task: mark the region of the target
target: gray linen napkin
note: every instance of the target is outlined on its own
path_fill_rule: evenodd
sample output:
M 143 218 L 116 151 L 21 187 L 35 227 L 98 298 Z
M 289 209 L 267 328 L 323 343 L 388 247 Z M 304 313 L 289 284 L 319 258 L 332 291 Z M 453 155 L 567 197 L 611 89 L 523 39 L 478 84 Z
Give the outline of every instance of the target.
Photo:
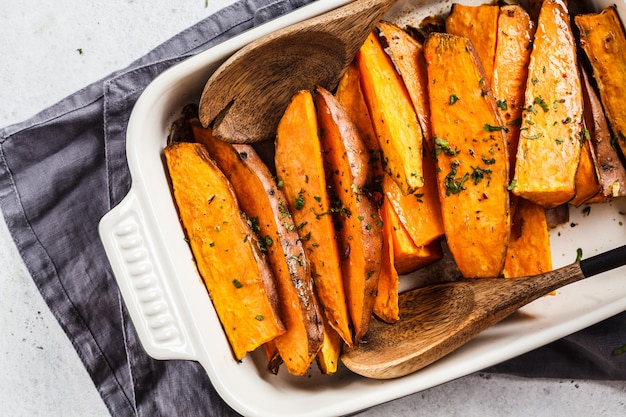
M 98 235 L 98 220 L 127 194 L 131 182 L 125 158 L 125 131 L 131 109 L 143 89 L 161 72 L 191 55 L 223 41 L 245 30 L 288 12 L 314 0 L 241 0 L 179 34 L 122 70 L 88 86 L 26 121 L 0 130 L 0 205 L 12 236 L 36 285 L 78 353 L 112 416 L 228 416 L 237 415 L 218 397 L 201 365 L 188 361 L 158 361 L 149 357 L 142 348 L 122 301 Z M 626 312 L 560 341 L 487 370 L 526 376 L 569 378 L 626 379 L 626 354 L 616 355 L 614 350 L 626 344 Z

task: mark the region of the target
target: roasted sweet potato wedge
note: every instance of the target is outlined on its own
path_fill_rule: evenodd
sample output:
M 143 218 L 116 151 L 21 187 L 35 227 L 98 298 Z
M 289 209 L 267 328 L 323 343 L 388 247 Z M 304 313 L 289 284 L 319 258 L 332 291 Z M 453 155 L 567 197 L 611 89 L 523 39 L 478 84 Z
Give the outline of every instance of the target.
M 443 255 L 440 240 L 436 240 L 424 246 L 417 247 L 404 226 L 389 200 L 385 199 L 381 208 L 381 215 L 383 219 L 383 223 L 391 227 L 385 230 L 392 235 L 393 249 L 393 259 L 394 267 L 399 275 L 407 274 L 441 259 Z
M 520 137 L 516 158 L 514 194 L 532 201 L 547 208 L 554 207 L 569 201 L 575 194 L 575 178 L 580 156 L 582 134 L 582 109 L 583 103 L 581 85 L 578 69 L 575 43 L 569 21 L 568 9 L 561 0 L 544 0 L 540 13 L 530 63 L 525 98 L 526 106 L 523 113 Z
M 413 104 L 424 137 L 425 143 L 429 144 L 431 140 L 430 111 L 428 100 L 427 75 L 426 63 L 423 54 L 423 45 L 416 40 L 406 32 L 397 26 L 391 23 L 382 21 L 377 25 L 379 37 L 386 53 L 389 55 L 394 65 L 402 79 Z
M 444 228 L 438 191 L 435 161 L 429 156 L 425 156 L 423 160 L 424 166 L 425 184 L 414 193 L 405 196 L 394 182 L 387 175 L 383 180 L 383 190 L 386 198 L 391 203 L 401 222 L 417 247 L 425 246 L 444 235 Z
M 368 189 L 373 196 L 379 201 L 382 197 L 382 192 L 381 190 L 384 172 L 383 173 L 382 156 L 378 141 L 361 87 L 361 80 L 359 68 L 354 60 L 340 80 L 335 96 L 347 113 L 349 118 L 353 121 L 369 153 L 370 176 Z
M 292 99 L 279 123 L 275 145 L 275 162 L 277 176 L 287 200 L 287 208 L 292 216 L 310 264 L 316 291 L 320 303 L 330 325 L 334 327 L 348 345 L 353 345 L 341 267 L 339 246 L 332 217 L 332 207 L 329 197 L 320 142 L 318 135 L 319 130 L 313 97 L 310 91 L 304 90 L 297 93 Z
M 616 149 L 612 146 L 610 129 L 603 110 L 600 100 L 591 84 L 587 71 L 581 68 L 582 81 L 584 104 L 584 117 L 587 130 L 590 136 L 601 186 L 601 195 L 598 196 L 598 201 L 602 201 L 608 198 L 620 197 L 626 195 L 626 170 L 620 160 L 620 157 Z
M 502 132 L 505 128 L 501 123 L 496 107 L 495 99 L 485 80 L 485 75 L 470 41 L 464 37 L 434 32 L 425 42 L 424 52 L 428 67 L 430 108 L 437 165 L 438 187 L 445 233 L 449 248 L 462 274 L 466 277 L 490 277 L 499 276 L 503 268 L 510 231 L 509 183 L 507 150 Z
M 330 326 L 326 318 L 322 315 L 322 320 L 324 331 L 324 340 L 316 358 L 317 365 L 321 372 L 326 375 L 332 375 L 337 371 L 339 362 L 339 357 L 341 353 L 344 342 L 340 335 L 335 330 L 332 326 Z
M 521 277 L 544 273 L 552 270 L 552 264 L 550 240 L 544 207 L 524 199 L 518 199 L 513 219 L 511 233 L 503 275 L 507 278 Z
M 371 33 L 358 52 L 356 58 L 361 75 L 363 94 L 368 107 L 383 156 L 383 168 L 398 185 L 404 194 L 410 194 L 423 185 L 422 158 L 422 150 L 423 134 L 410 98 L 402 80 L 396 71 L 390 59 L 384 51 L 378 38 L 375 33 Z
M 348 308 L 355 332 L 354 340 L 357 344 L 367 332 L 376 296 L 381 266 L 382 238 L 382 221 L 379 215 L 376 201 L 364 190 L 369 176 L 369 153 L 360 137 L 357 129 L 335 97 L 325 89 L 318 87 L 316 91 L 316 102 L 327 181 L 341 205 L 337 213 L 337 218 L 342 270 Z
M 576 173 L 575 182 L 576 192 L 574 197 L 568 202 L 577 208 L 586 202 L 601 190 L 595 156 L 592 149 L 590 137 L 584 136 L 578 168 Z
M 494 61 L 498 32 L 498 27 L 499 7 L 487 4 L 474 6 L 454 3 L 450 14 L 446 19 L 446 32 L 451 34 L 468 38 L 471 42 L 483 67 L 486 81 L 491 85 L 493 77 Z
M 505 140 L 507 144 L 509 158 L 510 176 L 512 180 L 520 131 L 522 113 L 525 103 L 525 92 L 528 73 L 528 67 L 534 34 L 534 26 L 527 12 L 519 5 L 501 6 L 498 20 L 497 43 L 495 52 L 492 87 L 501 120 L 507 128 L 504 132 Z
M 234 353 L 235 358 L 240 360 L 249 352 L 285 333 L 285 328 L 279 316 L 278 292 L 270 266 L 260 246 L 255 234 L 241 215 L 235 194 L 227 179 L 212 161 L 204 146 L 197 143 L 182 142 L 166 146 L 164 153 L 178 211 L 198 268 Z
M 394 265 L 394 255 L 393 251 L 394 247 L 392 227 L 391 223 L 386 221 L 382 212 L 383 208 L 381 206 L 381 217 L 383 220 L 383 240 L 381 262 L 381 270 L 379 278 L 378 289 L 373 311 L 376 316 L 385 322 L 392 323 L 399 320 L 398 288 L 399 284 L 399 277 Z M 383 206 L 389 206 L 385 203 L 386 199 L 383 202 Z
M 575 16 L 575 22 L 580 31 L 580 45 L 589 59 L 608 121 L 622 154 L 626 156 L 626 107 L 623 102 L 626 92 L 626 34 L 615 8 L 611 6 L 598 13 L 579 15 Z
M 277 283 L 281 309 L 281 316 L 287 329 L 286 333 L 276 338 L 274 343 L 289 373 L 300 376 L 306 372 L 319 351 L 324 337 L 321 319 L 321 310 L 315 296 L 308 262 L 292 217 L 287 209 L 287 202 L 282 190 L 278 188 L 271 173 L 252 146 L 248 145 L 232 145 L 212 137 L 210 130 L 202 128 L 199 124 L 192 127 L 196 141 L 203 144 L 208 150 L 211 157 L 230 181 L 237 197 L 241 208 L 258 236 L 263 248 L 266 252 Z

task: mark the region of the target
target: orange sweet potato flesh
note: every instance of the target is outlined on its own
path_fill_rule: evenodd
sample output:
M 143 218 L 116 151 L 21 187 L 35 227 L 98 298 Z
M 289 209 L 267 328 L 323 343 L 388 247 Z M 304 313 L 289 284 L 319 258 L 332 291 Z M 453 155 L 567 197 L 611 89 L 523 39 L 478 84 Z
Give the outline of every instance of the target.
M 430 110 L 428 100 L 427 74 L 426 63 L 423 54 L 423 45 L 406 32 L 392 23 L 381 21 L 377 26 L 379 33 L 379 37 L 386 52 L 390 57 L 403 81 L 414 107 L 426 144 L 430 144 L 431 139 Z
M 455 3 L 452 7 L 451 13 L 446 19 L 446 32 L 451 34 L 468 38 L 471 42 L 477 54 L 485 73 L 485 79 L 491 86 L 493 77 L 494 61 L 498 32 L 497 28 L 498 24 L 499 10 L 499 6 L 485 5 L 474 6 Z
M 525 96 L 526 105 L 523 115 L 514 176 L 516 181 L 513 193 L 548 208 L 557 206 L 567 202 L 575 196 L 575 178 L 580 156 L 582 131 L 582 111 L 583 101 L 574 38 L 571 30 L 567 8 L 561 0 L 545 0 L 542 5 L 529 66 L 528 80 Z
M 499 276 L 503 268 L 510 231 L 508 157 L 495 100 L 485 80 L 485 75 L 468 38 L 435 32 L 425 41 L 424 52 L 428 66 L 430 107 L 437 166 L 438 187 L 445 233 L 448 245 L 460 271 L 466 278 Z
M 206 146 L 211 157 L 230 181 L 238 198 L 239 204 L 257 233 L 270 262 L 277 284 L 280 298 L 281 316 L 287 329 L 286 333 L 276 338 L 274 343 L 289 372 L 295 375 L 301 375 L 305 373 L 316 356 L 323 340 L 323 330 L 321 320 L 321 311 L 314 293 L 308 261 L 292 218 L 286 208 L 287 202 L 282 190 L 278 188 L 271 173 L 254 148 L 249 145 L 232 145 L 214 138 L 210 130 L 194 124 L 193 129 L 196 140 Z
M 319 301 L 330 325 L 339 333 L 348 346 L 352 345 L 352 337 L 340 260 L 339 243 L 335 237 L 335 231 L 325 175 L 322 153 L 318 132 L 317 116 L 313 99 L 310 91 L 304 90 L 295 94 L 282 117 L 278 127 L 275 143 L 275 162 L 277 176 L 287 200 L 288 207 L 308 258 Z
M 493 90 L 501 120 L 507 128 L 504 134 L 509 156 L 510 176 L 512 178 L 520 132 L 522 110 L 525 104 L 525 93 L 528 71 L 528 64 L 534 36 L 534 26 L 527 12 L 519 5 L 501 6 L 498 20 L 497 43 L 495 51 L 493 80 L 492 84 Z
M 324 331 L 324 341 L 316 357 L 316 360 L 318 367 L 323 374 L 328 375 L 332 375 L 337 371 L 340 357 L 344 343 L 341 337 L 328 322 L 324 316 L 322 316 L 322 320 Z
M 398 185 L 404 194 L 410 194 L 423 185 L 422 158 L 422 150 L 423 134 L 410 98 L 402 80 L 396 71 L 390 59 L 384 51 L 376 34 L 372 32 L 358 51 L 356 59 L 360 70 L 363 94 L 369 110 L 384 160 L 384 169 Z
M 590 138 L 584 138 L 575 179 L 576 194 L 569 203 L 570 204 L 576 207 L 580 206 L 598 193 L 601 189 L 601 185 L 598 176 L 598 171 L 596 167 L 596 163 L 595 156 L 592 150 Z
M 412 194 L 404 195 L 394 182 L 387 175 L 383 180 L 383 190 L 386 198 L 391 203 L 401 222 L 417 247 L 425 246 L 444 235 L 444 228 L 438 191 L 435 161 L 429 156 L 425 156 L 423 160 L 425 179 L 425 184 Z
M 369 153 L 360 137 L 358 130 L 336 98 L 329 91 L 317 86 L 316 95 L 316 103 L 327 182 L 332 188 L 341 206 L 337 216 L 342 271 L 347 303 L 355 334 L 354 339 L 357 344 L 367 332 L 372 315 L 380 275 L 383 237 L 382 225 L 376 201 L 366 192 L 367 182 L 370 177 Z
M 505 278 L 524 277 L 547 272 L 552 270 L 550 239 L 544 208 L 527 200 L 518 199 L 513 220 L 512 230 L 503 274 Z
M 626 107 L 623 102 L 626 95 L 626 36 L 624 29 L 614 6 L 603 9 L 600 13 L 579 15 L 575 16 L 575 22 L 580 31 L 580 45 L 588 58 L 591 65 L 605 113 L 622 154 L 626 155 Z
M 443 254 L 439 239 L 427 245 L 419 247 L 415 245 L 414 241 L 403 225 L 389 200 L 385 199 L 380 210 L 384 225 L 388 225 L 389 229 L 384 226 L 384 230 L 391 235 L 393 246 L 392 252 L 394 268 L 399 275 L 407 274 L 432 263 L 442 258 Z
M 382 320 L 389 323 L 393 323 L 399 320 L 398 288 L 399 282 L 398 273 L 394 266 L 393 239 L 392 223 L 385 220 L 385 216 L 382 212 L 385 207 L 389 207 L 388 200 L 385 199 L 381 208 L 381 217 L 383 221 L 383 240 L 381 262 L 381 270 L 379 278 L 378 289 L 373 311 L 376 316 Z
M 203 145 L 195 143 L 182 142 L 167 146 L 164 152 L 176 204 L 200 274 L 204 282 L 231 346 L 236 359 L 240 360 L 249 352 L 283 334 L 286 330 L 279 316 L 278 293 L 269 264 L 264 256 L 254 233 L 241 216 L 235 193 L 227 179 L 212 161 Z

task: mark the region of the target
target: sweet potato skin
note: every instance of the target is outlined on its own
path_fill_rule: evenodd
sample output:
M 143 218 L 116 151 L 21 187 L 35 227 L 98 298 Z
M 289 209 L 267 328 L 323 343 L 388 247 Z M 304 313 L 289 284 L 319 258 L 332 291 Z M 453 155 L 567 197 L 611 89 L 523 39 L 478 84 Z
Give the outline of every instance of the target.
M 580 45 L 590 62 L 607 118 L 623 155 L 626 155 L 626 106 L 622 103 L 626 93 L 626 56 L 624 52 L 626 48 L 626 33 L 614 6 L 610 6 L 595 14 L 576 15 L 574 20 L 580 31 Z
M 404 194 L 410 194 L 423 185 L 422 158 L 422 147 L 423 135 L 414 110 L 411 100 L 401 79 L 394 68 L 390 59 L 384 51 L 377 36 L 372 32 L 361 47 L 356 57 L 361 75 L 362 90 L 370 113 L 381 151 L 383 155 L 385 172 L 394 179 Z
M 520 138 L 516 157 L 515 176 L 516 181 L 513 193 L 548 208 L 557 206 L 567 202 L 575 196 L 575 177 L 580 157 L 582 130 L 582 94 L 574 40 L 570 25 L 568 11 L 561 0 L 545 0 L 542 5 L 529 66 L 528 79 L 525 97 L 526 106 L 523 115 Z
M 295 94 L 279 123 L 275 145 L 275 162 L 277 176 L 287 200 L 288 206 L 309 261 L 318 299 L 330 325 L 334 327 L 348 346 L 352 345 L 351 325 L 347 307 L 340 260 L 339 243 L 336 238 L 322 155 L 322 151 L 318 135 L 319 131 L 315 106 L 311 92 L 306 89 Z
M 235 194 L 226 178 L 210 158 L 206 150 L 201 144 L 181 142 L 167 146 L 164 152 L 176 204 L 199 271 L 203 279 L 234 353 L 235 358 L 240 360 L 249 352 L 284 333 L 285 328 L 279 316 L 278 295 L 274 278 L 253 231 L 241 217 Z
M 424 52 L 428 64 L 429 92 L 434 142 L 436 147 L 438 187 L 446 239 L 459 269 L 465 277 L 490 277 L 499 276 L 503 268 L 510 231 L 510 214 L 508 184 L 508 158 L 494 97 L 485 80 L 484 72 L 468 39 L 450 34 L 434 33 L 425 41 Z
M 332 188 L 341 206 L 337 218 L 342 270 L 348 308 L 354 328 L 354 341 L 358 344 L 367 332 L 372 314 L 377 291 L 381 267 L 382 235 L 382 224 L 376 203 L 365 190 L 369 176 L 369 153 L 358 133 L 357 129 L 335 97 L 325 89 L 318 87 L 316 91 L 316 103 L 327 182 Z
M 281 308 L 281 316 L 287 329 L 286 333 L 276 338 L 274 342 L 289 372 L 295 375 L 301 375 L 306 372 L 321 346 L 324 337 L 321 319 L 321 311 L 314 293 L 308 261 L 291 216 L 285 209 L 287 203 L 284 194 L 277 186 L 270 171 L 251 145 L 232 145 L 214 138 L 209 130 L 197 125 L 193 127 L 195 139 L 206 146 L 211 156 L 230 181 L 237 196 L 240 206 L 255 229 L 266 252 L 277 283 Z

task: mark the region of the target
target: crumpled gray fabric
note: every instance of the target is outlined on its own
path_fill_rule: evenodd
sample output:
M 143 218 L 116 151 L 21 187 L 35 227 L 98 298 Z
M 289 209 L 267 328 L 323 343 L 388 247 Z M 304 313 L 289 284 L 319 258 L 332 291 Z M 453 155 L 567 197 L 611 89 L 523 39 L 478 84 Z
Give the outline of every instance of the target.
M 0 206 L 11 234 L 38 289 L 75 348 L 112 416 L 230 416 L 238 415 L 220 399 L 200 365 L 190 361 L 161 361 L 152 359 L 143 350 L 124 306 L 98 234 L 98 221 L 127 194 L 131 180 L 125 158 L 125 129 L 133 105 L 144 88 L 161 72 L 188 57 L 248 29 L 314 0 L 241 0 L 182 32 L 124 69 L 86 87 L 26 121 L 0 130 Z M 626 312 L 559 341 L 487 370 L 526 376 L 569 378 L 626 379 L 626 355 L 613 355 L 613 350 L 626 344 Z

